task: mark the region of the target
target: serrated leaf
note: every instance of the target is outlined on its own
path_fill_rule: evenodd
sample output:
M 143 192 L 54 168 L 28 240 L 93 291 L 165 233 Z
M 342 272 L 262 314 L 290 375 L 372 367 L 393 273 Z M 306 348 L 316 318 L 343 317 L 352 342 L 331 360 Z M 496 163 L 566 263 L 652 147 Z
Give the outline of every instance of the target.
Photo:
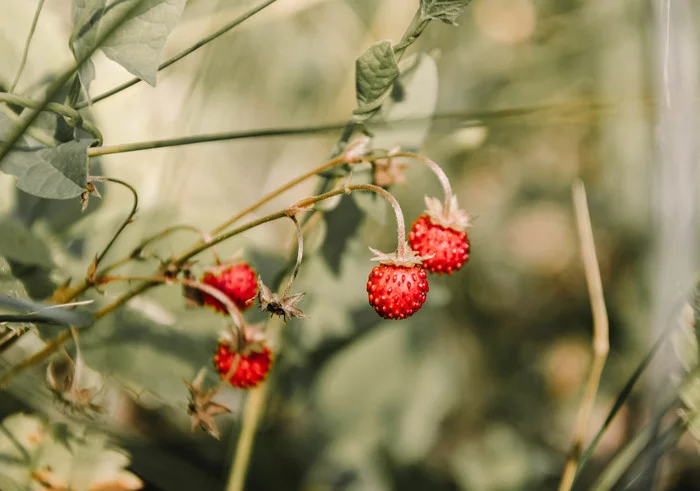
M 0 171 L 15 176 L 17 180 L 16 184 L 19 189 L 36 196 L 54 199 L 67 199 L 79 196 L 84 190 L 87 184 L 88 170 L 88 159 L 87 150 L 95 140 L 83 139 L 79 141 L 70 141 L 54 147 L 46 147 L 27 136 L 22 136 L 15 147 L 0 163 Z M 4 114 L 0 114 L 0 139 L 9 133 L 14 125 Z
M 49 249 L 42 241 L 23 225 L 8 217 L 0 216 L 0 254 L 6 258 L 25 264 L 42 266 L 46 268 L 51 268 L 54 266 Z
M 366 113 L 379 107 L 383 98 L 399 75 L 399 70 L 396 58 L 390 41 L 384 40 L 374 44 L 363 53 L 356 61 L 356 94 L 358 105 L 357 113 Z
M 77 58 L 79 50 L 86 51 L 94 47 L 94 43 L 104 31 L 110 28 L 115 20 L 121 18 L 128 10 L 133 8 L 135 2 L 141 2 L 117 30 L 103 44 L 100 48 L 106 56 L 149 84 L 155 86 L 161 52 L 170 33 L 180 18 L 187 0 L 118 0 L 104 1 L 74 0 L 73 31 L 73 48 Z
M 373 114 L 366 124 L 373 136 L 372 141 L 375 148 L 390 149 L 398 145 L 402 150 L 415 151 L 420 149 L 427 135 L 432 123 L 432 117 L 437 107 L 438 91 L 438 75 L 437 64 L 433 58 L 425 54 L 417 54 L 407 58 L 399 64 L 400 76 L 396 81 L 390 95 L 384 102 L 380 110 Z
M 448 24 L 455 25 L 457 19 L 471 2 L 471 0 L 421 0 L 420 3 L 421 14 L 422 18 L 426 20 L 430 19 L 435 20 L 439 20 Z
M 98 37 L 98 28 L 105 6 L 106 0 L 72 0 L 72 31 L 69 42 L 71 51 L 72 51 L 76 60 L 83 58 L 89 52 L 96 42 Z M 89 59 L 79 67 L 78 73 L 81 84 L 86 94 L 89 94 L 89 89 L 90 83 L 95 79 L 95 71 L 93 61 Z

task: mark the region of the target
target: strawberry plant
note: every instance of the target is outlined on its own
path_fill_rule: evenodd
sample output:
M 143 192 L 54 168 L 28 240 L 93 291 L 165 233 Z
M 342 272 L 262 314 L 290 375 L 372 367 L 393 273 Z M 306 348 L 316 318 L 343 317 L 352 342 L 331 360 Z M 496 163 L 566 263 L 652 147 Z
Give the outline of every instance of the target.
M 584 186 L 574 186 L 578 242 L 552 209 L 519 210 L 524 198 L 500 214 L 521 220 L 504 232 L 489 199 L 520 197 L 509 178 L 464 177 L 464 153 L 479 149 L 485 120 L 513 115 L 487 113 L 468 118 L 439 114 L 438 72 L 454 75 L 455 59 L 442 63 L 439 40 L 463 35 L 453 27 L 467 18 L 498 42 L 519 43 L 534 5 L 528 0 L 494 8 L 482 0 L 426 0 L 411 1 L 403 35 L 381 40 L 351 32 L 376 30 L 359 22 L 399 2 L 289 2 L 279 0 L 213 5 L 182 0 L 73 0 L 62 7 L 39 0 L 11 3 L 0 25 L 12 40 L 0 73 L 0 220 L 0 386 L 6 395 L 0 425 L 0 489 L 230 489 L 412 489 L 391 473 L 423 465 L 415 489 L 454 489 L 430 482 L 430 465 L 440 469 L 463 489 L 516 489 L 500 466 L 519 460 L 518 482 L 540 482 L 561 473 L 560 489 L 571 490 L 656 350 L 649 352 L 618 396 L 596 437 L 583 441 L 611 342 Z M 502 375 L 487 362 L 489 345 L 511 364 L 530 341 L 520 332 L 485 333 L 473 326 L 498 316 L 500 328 L 522 320 L 536 331 L 533 313 L 563 291 L 582 304 L 582 287 L 538 288 L 543 276 L 564 283 L 573 270 L 570 251 L 580 242 L 594 320 L 592 367 L 575 427 L 573 443 L 552 437 L 547 452 L 527 451 L 524 434 L 468 421 L 475 440 L 451 439 L 451 424 L 460 428 L 465 406 L 475 414 L 492 410 L 456 394 L 466 378 L 470 391 L 488 400 L 489 383 Z M 683 364 L 675 424 L 658 439 L 668 449 L 688 429 L 697 434 L 696 347 L 689 305 L 681 318 L 659 340 L 671 335 Z M 317 81 L 317 73 L 339 80 L 353 67 L 353 92 L 335 98 L 346 122 L 304 126 L 298 121 L 336 113 L 331 103 L 317 104 L 334 86 Z M 653 443 L 659 427 L 641 434 L 596 479 L 600 490 L 616 484 L 635 451 Z M 329 34 L 347 40 L 354 67 L 314 55 Z M 426 146 L 432 126 L 443 120 L 466 125 L 452 155 L 449 138 Z M 518 28 L 491 31 L 483 26 L 507 21 L 509 9 L 521 14 Z M 472 214 L 491 214 L 480 236 L 471 231 Z M 487 44 L 464 59 L 506 56 Z M 553 253 L 532 252 L 529 241 L 545 240 Z M 474 348 L 465 362 L 460 346 L 481 344 L 484 361 Z M 514 284 L 515 273 L 532 277 L 532 288 Z M 543 386 L 567 385 L 550 372 Z M 496 469 L 484 477 L 478 470 L 487 459 Z M 263 108 L 251 97 L 257 90 L 266 94 Z M 463 82 L 461 75 L 445 78 L 455 88 Z M 496 418 L 518 406 L 495 407 Z M 577 169 L 561 178 L 568 185 L 578 173 Z M 520 178 L 538 193 L 540 183 Z M 505 249 L 517 260 L 508 268 Z M 475 161 L 492 157 L 475 151 Z M 219 27 L 203 26 L 212 18 Z

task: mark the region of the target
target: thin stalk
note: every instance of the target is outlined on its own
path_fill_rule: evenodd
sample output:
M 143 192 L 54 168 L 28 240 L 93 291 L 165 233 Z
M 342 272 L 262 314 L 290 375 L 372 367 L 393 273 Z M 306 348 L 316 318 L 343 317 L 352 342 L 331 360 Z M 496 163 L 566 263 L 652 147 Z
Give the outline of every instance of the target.
M 399 152 L 390 155 L 388 158 L 394 158 L 403 157 L 418 160 L 426 164 L 438 178 L 443 189 L 445 198 L 443 209 L 445 216 L 449 216 L 450 208 L 453 195 L 449 179 L 441 167 L 437 163 L 421 154 L 409 152 Z
M 572 444 L 559 486 L 559 491 L 570 491 L 575 477 L 578 464 L 583 448 L 584 440 L 603 370 L 609 350 L 609 334 L 608 319 L 603 290 L 584 185 L 578 179 L 573 186 L 573 199 L 586 281 L 588 289 L 593 317 L 593 359 L 591 369 L 574 430 L 574 435 Z
M 138 206 L 138 195 L 135 189 L 129 184 L 124 181 L 114 178 L 98 176 L 91 177 L 91 181 L 104 181 L 119 184 L 127 188 L 132 194 L 134 199 L 130 213 L 118 229 L 115 234 L 101 253 L 96 258 L 91 267 L 91 270 L 93 274 L 97 271 L 99 264 L 116 241 L 119 236 L 126 227 L 132 221 Z
M 297 255 L 295 264 L 291 273 L 283 294 L 282 295 L 283 298 L 287 296 L 298 274 L 303 258 L 303 251 L 304 247 L 303 234 L 302 230 L 296 215 L 292 214 L 290 218 L 294 223 L 296 232 L 297 244 Z
M 33 127 L 29 127 L 26 132 L 31 137 L 46 146 L 55 146 L 60 143 L 51 136 L 38 128 Z M 6 105 L 0 103 L 0 111 L 9 119 L 15 123 L 19 123 L 22 118 Z
M 25 44 L 19 65 L 15 76 L 9 88 L 9 92 L 13 92 L 15 90 L 24 68 L 27 60 L 31 42 L 37 26 L 38 20 L 44 4 L 44 0 L 39 0 L 30 28 Z
M 179 53 L 163 63 L 158 68 L 158 72 L 173 64 L 229 31 L 276 1 L 277 0 L 266 0 L 236 18 L 215 32 L 207 36 L 193 45 Z M 140 82 L 141 78 L 134 78 L 126 82 L 97 96 L 92 99 L 92 105 L 120 92 Z M 81 109 L 89 105 L 89 101 L 84 101 L 76 105 L 76 109 Z
M 41 102 L 22 96 L 4 92 L 0 92 L 0 102 L 4 102 L 20 106 L 26 108 L 53 112 L 62 116 L 68 119 L 69 124 L 80 127 L 84 129 L 97 139 L 101 146 L 103 139 L 101 132 L 94 124 L 89 121 L 85 120 L 79 112 L 69 106 L 57 103 L 50 102 L 42 106 Z
M 50 101 L 55 98 L 58 93 L 78 70 L 82 64 L 86 62 L 105 41 L 114 34 L 124 21 L 141 6 L 141 1 L 137 1 L 124 11 L 117 19 L 98 39 L 94 46 L 87 50 L 77 61 L 55 78 L 53 83 L 48 87 L 45 97 L 40 103 L 38 107 L 29 111 L 26 115 L 20 118 L 19 124 L 15 125 L 2 146 L 0 146 L 0 163 L 19 139 L 32 124 Z

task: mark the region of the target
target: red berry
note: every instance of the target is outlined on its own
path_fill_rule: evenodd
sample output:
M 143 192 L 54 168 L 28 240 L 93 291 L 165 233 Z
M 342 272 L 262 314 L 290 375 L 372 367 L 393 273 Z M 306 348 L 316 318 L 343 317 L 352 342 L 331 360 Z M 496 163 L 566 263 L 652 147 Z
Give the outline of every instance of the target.
M 219 343 L 216 354 L 213 359 L 214 365 L 223 380 L 232 368 L 232 363 L 237 362 L 234 372 L 227 381 L 233 386 L 244 389 L 255 387 L 264 381 L 271 368 L 273 361 L 273 357 L 271 351 L 268 347 L 263 345 L 261 351 L 248 350 L 247 354 L 243 354 L 232 351 L 231 346 L 225 341 Z
M 466 231 L 443 226 L 435 223 L 431 220 L 429 215 L 425 214 L 419 217 L 413 225 L 408 237 L 411 248 L 421 256 L 434 256 L 423 261 L 424 267 L 431 272 L 441 274 L 445 273 L 450 274 L 458 270 L 469 260 L 470 244 Z
M 257 292 L 257 273 L 246 263 L 241 263 L 225 268 L 207 272 L 202 276 L 201 282 L 219 290 L 227 296 L 239 309 L 244 310 L 253 305 Z M 217 311 L 224 313 L 228 313 L 226 308 L 223 303 L 211 295 L 204 293 L 202 297 L 203 304 L 212 307 Z
M 369 302 L 381 317 L 389 319 L 403 319 L 409 317 L 419 310 L 426 300 L 426 295 L 429 290 L 429 286 L 426 277 L 426 272 L 421 265 L 401 266 L 390 264 L 380 264 L 372 269 L 368 278 L 367 287 Z

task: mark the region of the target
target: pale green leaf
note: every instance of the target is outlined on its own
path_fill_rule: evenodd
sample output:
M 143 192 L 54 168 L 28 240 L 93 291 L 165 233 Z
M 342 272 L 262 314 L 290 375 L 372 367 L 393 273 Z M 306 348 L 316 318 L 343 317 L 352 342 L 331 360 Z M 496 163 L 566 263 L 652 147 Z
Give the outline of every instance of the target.
M 88 159 L 87 150 L 95 140 L 85 139 L 60 144 L 54 147 L 47 147 L 26 136 L 22 136 L 15 147 L 0 163 L 0 171 L 7 174 L 14 175 L 17 179 L 16 185 L 20 189 L 35 196 L 54 199 L 67 199 L 77 197 L 84 191 L 87 184 L 88 170 Z M 0 140 L 11 131 L 13 124 L 4 114 L 0 114 Z
M 131 9 L 135 1 L 142 2 L 116 32 L 108 38 L 101 48 L 107 57 L 121 65 L 130 72 L 153 86 L 156 84 L 156 79 L 161 53 L 168 36 L 179 20 L 187 0 L 114 0 L 107 4 L 105 18 L 100 24 L 100 31 L 111 25 L 108 19 L 121 17 L 127 9 Z
M 73 30 L 69 41 L 71 50 L 76 60 L 80 59 L 88 54 L 97 41 L 98 35 L 98 27 L 104 11 L 106 0 L 72 0 L 72 22 Z M 81 84 L 86 94 L 89 94 L 89 86 L 95 77 L 95 71 L 93 62 L 88 59 L 79 67 L 79 76 Z
M 471 0 L 420 0 L 421 15 L 424 20 L 430 19 L 435 20 L 439 20 L 448 24 L 455 25 L 457 19 L 471 2 Z
M 356 112 L 360 114 L 370 112 L 379 107 L 384 96 L 388 91 L 400 73 L 390 40 L 376 42 L 356 60 L 356 94 L 358 105 Z
M 25 264 L 41 266 L 45 268 L 53 268 L 53 262 L 51 258 L 49 249 L 43 241 L 42 241 L 23 225 L 8 217 L 0 216 L 0 254 L 6 258 L 15 261 Z

